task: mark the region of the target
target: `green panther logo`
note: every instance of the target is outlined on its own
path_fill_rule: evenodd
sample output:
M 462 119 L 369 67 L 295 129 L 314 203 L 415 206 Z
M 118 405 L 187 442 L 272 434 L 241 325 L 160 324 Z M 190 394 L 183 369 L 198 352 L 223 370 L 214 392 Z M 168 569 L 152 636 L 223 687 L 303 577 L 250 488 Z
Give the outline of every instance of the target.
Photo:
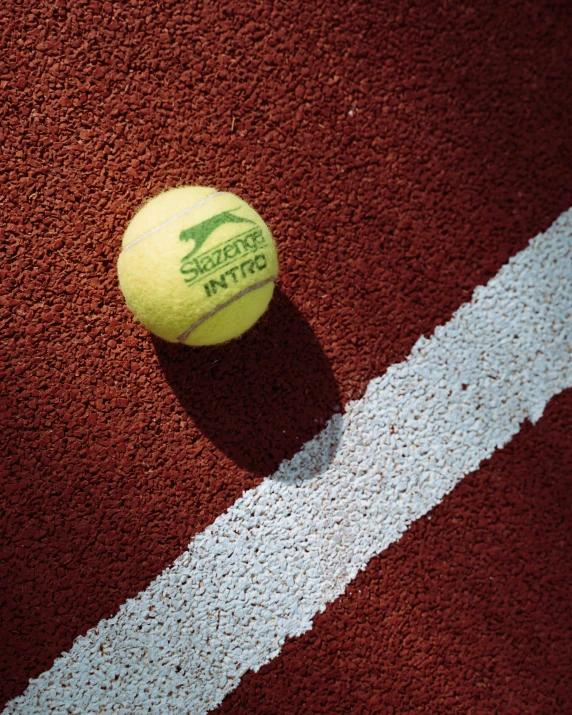
M 248 223 L 253 224 L 253 221 L 236 215 L 233 212 L 239 209 L 231 209 L 215 215 L 189 228 L 185 229 L 180 232 L 179 239 L 184 242 L 193 241 L 194 243 L 193 248 L 186 258 L 193 256 L 203 245 L 209 237 L 218 227 L 227 223 Z

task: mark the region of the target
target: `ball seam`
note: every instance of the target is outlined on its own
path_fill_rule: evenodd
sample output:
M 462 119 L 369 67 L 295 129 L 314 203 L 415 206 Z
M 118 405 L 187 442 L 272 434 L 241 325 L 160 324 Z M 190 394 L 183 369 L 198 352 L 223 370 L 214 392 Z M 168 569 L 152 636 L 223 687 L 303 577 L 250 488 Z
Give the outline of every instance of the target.
M 212 198 L 219 195 L 224 192 L 219 192 L 215 190 L 215 191 L 197 203 L 187 208 L 146 232 L 129 243 L 122 248 L 123 251 L 127 250 L 158 230 L 160 230 L 172 222 L 178 219 L 188 213 L 203 205 Z
M 266 279 L 246 288 L 225 302 L 211 310 L 210 312 L 202 316 L 183 333 L 177 337 L 177 342 L 184 343 L 191 333 L 203 323 L 217 313 L 245 295 L 260 288 L 269 283 L 274 282 L 276 276 L 272 276 Z

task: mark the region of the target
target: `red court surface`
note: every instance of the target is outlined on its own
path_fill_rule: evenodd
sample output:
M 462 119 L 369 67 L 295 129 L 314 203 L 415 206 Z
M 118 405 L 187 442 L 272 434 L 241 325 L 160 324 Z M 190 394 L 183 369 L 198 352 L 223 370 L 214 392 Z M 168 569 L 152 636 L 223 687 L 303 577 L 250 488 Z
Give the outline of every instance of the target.
M 0 12 L 1 255 L 2 499 L 0 555 L 0 706 L 19 694 L 75 640 L 149 585 L 216 518 L 322 430 L 329 418 L 363 395 L 369 381 L 407 357 L 420 335 L 428 336 L 572 203 L 572 5 L 567 2 L 484 2 L 471 6 L 447 2 L 193 2 L 148 0 L 119 3 L 8 1 Z M 368 567 L 302 638 L 288 641 L 281 655 L 257 673 L 248 673 L 219 711 L 271 715 L 302 713 L 565 713 L 572 710 L 571 549 L 572 402 L 569 390 L 552 400 L 540 422 L 523 430 Z M 216 348 L 192 349 L 156 340 L 131 317 L 119 289 L 115 266 L 125 225 L 146 197 L 182 183 L 233 191 L 252 204 L 269 225 L 278 246 L 281 270 L 271 307 L 257 326 L 238 341 Z
M 572 394 L 570 390 L 552 402 L 536 427 L 526 426 L 508 447 L 494 455 L 427 516 L 415 524 L 403 539 L 373 561 L 337 602 L 315 620 L 314 630 L 286 644 L 281 656 L 255 674 L 251 672 L 217 712 L 244 714 L 355 712 L 380 713 L 564 713 L 569 709 L 571 680 L 568 665 L 572 658 L 572 632 L 570 620 L 570 582 L 572 454 L 570 447 Z

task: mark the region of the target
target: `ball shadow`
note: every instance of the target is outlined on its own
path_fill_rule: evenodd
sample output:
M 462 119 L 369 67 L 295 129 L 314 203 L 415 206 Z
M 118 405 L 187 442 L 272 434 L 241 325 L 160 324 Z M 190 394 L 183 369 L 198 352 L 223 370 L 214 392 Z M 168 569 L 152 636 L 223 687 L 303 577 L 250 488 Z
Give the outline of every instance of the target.
M 271 475 L 283 460 L 291 458 L 309 440 L 322 430 L 332 415 L 341 412 L 341 398 L 328 360 L 310 327 L 297 309 L 280 290 L 276 289 L 268 310 L 256 326 L 239 339 L 221 346 L 196 348 L 167 343 L 157 338 L 153 341 L 160 365 L 180 404 L 203 434 L 239 466 L 259 476 Z M 328 448 L 320 461 L 320 472 L 335 454 L 341 420 L 332 420 L 328 425 Z

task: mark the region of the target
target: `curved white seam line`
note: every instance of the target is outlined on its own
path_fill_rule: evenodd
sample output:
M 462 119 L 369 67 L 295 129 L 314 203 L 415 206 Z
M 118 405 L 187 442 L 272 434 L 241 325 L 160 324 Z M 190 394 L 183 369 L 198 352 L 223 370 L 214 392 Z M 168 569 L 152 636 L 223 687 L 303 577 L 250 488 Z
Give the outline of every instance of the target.
M 204 204 L 212 198 L 222 192 L 215 191 L 197 203 L 189 207 L 172 217 L 148 231 L 124 246 L 122 250 L 126 250 L 153 233 L 161 229 L 167 225 Z
M 245 295 L 275 280 L 276 276 L 272 276 L 243 290 L 224 303 L 218 306 L 202 317 L 193 324 L 183 333 L 177 337 L 177 341 L 183 343 L 187 339 L 191 332 L 219 311 L 226 307 Z

